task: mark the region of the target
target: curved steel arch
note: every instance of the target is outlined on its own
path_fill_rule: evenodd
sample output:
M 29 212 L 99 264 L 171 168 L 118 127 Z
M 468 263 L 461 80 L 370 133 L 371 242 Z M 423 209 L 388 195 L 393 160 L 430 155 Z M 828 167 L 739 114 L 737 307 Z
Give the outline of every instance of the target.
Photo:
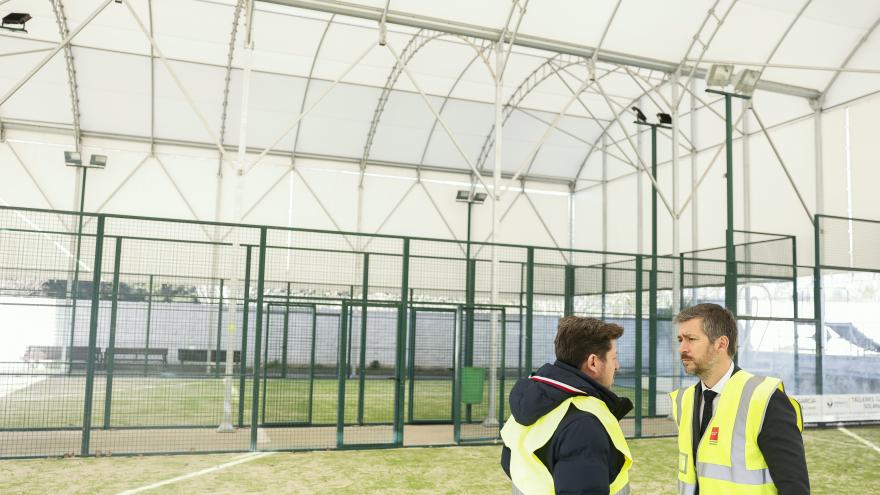
M 571 57 L 564 54 L 557 53 L 556 55 L 547 58 L 544 62 L 525 78 L 512 95 L 504 107 L 505 112 L 504 121 L 506 123 L 513 111 L 517 109 L 520 103 L 528 94 L 549 77 L 574 65 L 587 61 L 587 59 L 580 57 L 567 60 L 563 66 L 553 66 L 558 57 Z M 480 171 L 488 158 L 489 152 L 494 144 L 494 123 L 488 132 L 476 164 Z M 597 77 L 597 80 L 604 78 L 618 69 L 612 69 Z M 535 152 L 535 158 L 540 153 L 540 148 Z M 516 104 L 510 103 L 516 98 Z M 602 122 L 597 119 L 591 119 L 597 122 Z M 590 149 L 596 147 L 595 142 Z
M 451 98 L 451 96 L 458 84 L 474 62 L 480 57 L 480 54 L 475 54 L 473 58 L 468 62 L 454 82 L 438 110 L 438 115 L 442 115 L 446 105 Z M 428 134 L 419 162 L 417 170 L 418 171 L 424 163 L 431 142 L 438 123 L 440 119 L 435 118 L 432 127 Z M 492 45 L 485 45 L 484 50 L 489 47 Z
M 219 138 L 220 143 L 224 145 L 225 137 L 227 111 L 228 107 L 229 88 L 231 79 L 232 65 L 235 47 L 235 42 L 240 16 L 244 2 L 240 0 L 235 5 L 233 16 L 232 30 L 230 36 L 225 75 L 225 81 L 221 112 L 221 124 Z
M 491 65 L 483 55 L 486 46 L 479 47 L 466 37 L 454 34 L 421 29 L 413 35 L 400 55 L 400 61 L 395 63 L 387 79 L 377 103 L 371 122 L 364 147 L 364 151 L 360 162 L 362 167 L 367 162 L 378 126 L 386 104 L 393 88 L 405 68 L 418 52 L 430 42 L 445 37 L 454 37 L 462 40 L 474 49 L 477 54 L 475 58 L 481 58 L 489 71 L 493 73 Z M 448 95 L 443 105 L 449 97 Z
M 577 172 L 573 179 L 574 182 L 580 179 L 580 176 L 587 162 L 598 145 L 603 136 L 606 135 L 611 127 L 620 117 L 625 112 L 642 97 L 668 83 L 669 82 L 668 78 L 644 90 L 636 97 L 623 106 L 621 111 L 614 116 L 603 129 L 599 136 L 596 139 L 579 167 Z
M 71 45 L 72 44 L 68 43 L 64 45 L 65 62 L 68 75 L 68 79 L 73 118 L 74 134 L 76 148 L 79 152 L 81 145 L 81 137 L 80 114 L 79 102 L 77 90 L 78 87 Z M 69 34 L 66 15 L 65 16 L 62 0 L 50 0 L 55 15 L 59 30 L 60 35 L 62 40 L 66 39 Z
M 854 56 L 877 29 L 880 24 L 880 18 L 878 18 L 859 40 L 849 52 L 847 56 L 839 67 L 842 69 L 846 67 Z M 834 74 L 821 93 L 819 99 L 824 99 L 827 93 L 836 82 L 841 73 L 841 70 L 837 70 Z
M 309 92 L 313 78 L 312 79 L 317 60 L 330 27 L 335 20 L 336 14 L 332 14 L 328 20 L 320 39 L 311 63 L 310 70 L 307 78 L 299 113 L 300 115 L 304 112 Z M 301 121 L 296 127 L 291 154 L 291 162 L 295 159 L 296 152 L 300 136 L 300 132 L 303 122 Z

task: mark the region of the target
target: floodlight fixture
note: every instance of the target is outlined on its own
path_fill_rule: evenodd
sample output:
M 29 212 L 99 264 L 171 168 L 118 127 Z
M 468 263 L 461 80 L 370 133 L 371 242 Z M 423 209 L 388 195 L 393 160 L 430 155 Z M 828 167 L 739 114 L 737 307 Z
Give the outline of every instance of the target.
M 727 64 L 712 64 L 706 77 L 706 82 L 707 86 L 717 86 L 722 87 L 729 84 L 733 75 L 734 68 L 733 65 Z
M 82 158 L 80 152 L 72 151 L 65 151 L 64 153 L 65 161 L 66 166 L 82 167 Z
M 760 73 L 758 70 L 750 69 L 743 69 L 736 77 L 734 85 L 734 90 L 738 93 L 746 95 L 750 95 L 753 93 L 760 78 Z
M 661 112 L 656 114 L 659 122 L 662 125 L 671 125 L 672 123 L 672 118 L 670 114 Z
M 458 190 L 456 194 L 456 201 L 461 202 L 477 204 L 483 204 L 487 197 L 487 194 L 483 192 L 475 192 L 473 193 L 469 190 Z
M 646 123 L 647 119 L 644 113 L 637 107 L 633 106 L 631 109 L 634 111 L 636 116 L 637 122 L 642 123 Z
M 103 155 L 93 154 L 90 158 L 89 165 L 87 165 L 91 168 L 98 168 L 102 169 L 106 167 L 107 161 L 107 156 Z
M 2 18 L 2 23 L 0 23 L 0 28 L 6 29 L 12 31 L 24 32 L 27 33 L 25 26 L 27 21 L 31 20 L 33 18 L 27 13 L 10 13 Z

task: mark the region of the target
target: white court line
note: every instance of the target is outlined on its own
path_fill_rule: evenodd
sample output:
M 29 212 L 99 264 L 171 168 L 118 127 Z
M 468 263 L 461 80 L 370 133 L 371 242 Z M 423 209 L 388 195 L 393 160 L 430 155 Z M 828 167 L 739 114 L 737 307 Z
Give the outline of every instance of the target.
M 843 432 L 866 445 L 867 446 L 880 454 L 880 447 L 856 434 L 850 431 L 843 426 L 839 426 L 838 429 Z
M 165 480 L 149 485 L 121 492 L 116 495 L 131 495 L 143 492 L 167 485 L 207 474 L 228 468 L 240 464 L 248 462 L 274 454 L 275 452 L 250 453 L 229 462 L 201 470 L 177 477 Z

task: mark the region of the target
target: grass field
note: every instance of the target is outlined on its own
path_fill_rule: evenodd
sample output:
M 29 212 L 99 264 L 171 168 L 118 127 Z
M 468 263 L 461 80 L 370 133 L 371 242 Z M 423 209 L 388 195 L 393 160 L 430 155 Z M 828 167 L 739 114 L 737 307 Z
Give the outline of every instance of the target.
M 238 494 L 310 494 L 315 493 L 358 494 L 368 493 L 401 494 L 510 494 L 510 485 L 498 464 L 500 446 L 478 447 L 420 448 L 362 451 L 333 451 L 298 453 L 277 453 L 138 493 L 161 494 Z M 0 461 L 0 494 L 116 494 L 196 472 L 242 458 L 236 454 L 223 455 L 124 457 L 76 459 L 12 460 Z M 880 451 L 837 429 L 807 430 L 804 435 L 813 494 L 872 493 L 880 492 Z M 631 475 L 634 494 L 675 494 L 676 452 L 673 438 L 635 440 L 630 443 L 635 462 Z M 850 428 L 850 432 L 875 445 L 880 444 L 880 427 Z
M 116 376 L 113 380 L 110 414 L 110 427 L 155 426 L 207 426 L 219 424 L 222 418 L 224 390 L 222 378 L 203 378 Z M 51 375 L 43 379 L 0 398 L 0 428 L 61 428 L 82 426 L 85 379 L 81 376 Z M 315 379 L 309 404 L 309 380 L 292 378 L 271 378 L 265 382 L 265 400 L 261 397 L 260 412 L 261 423 L 288 423 L 337 424 L 338 381 L 334 379 Z M 413 390 L 413 420 L 452 421 L 452 382 L 445 380 L 415 380 Z M 364 385 L 362 410 L 364 423 L 391 423 L 394 411 L 394 381 L 386 379 L 367 379 Z M 345 384 L 345 421 L 352 424 L 358 420 L 359 398 L 359 383 L 357 379 L 348 379 Z M 105 377 L 99 376 L 94 380 L 92 425 L 104 424 L 105 402 L 107 389 Z M 252 399 L 252 379 L 245 380 L 244 406 L 244 423 L 249 425 Z M 486 415 L 489 390 L 485 385 L 482 403 L 472 406 L 472 417 L 482 418 Z M 232 402 L 235 421 L 239 408 L 239 382 L 236 378 Z M 404 386 L 404 413 L 408 422 L 409 383 Z M 515 379 L 505 381 L 503 397 L 507 397 Z M 628 389 L 616 389 L 618 393 L 630 394 Z M 647 414 L 647 399 L 643 403 L 643 414 Z

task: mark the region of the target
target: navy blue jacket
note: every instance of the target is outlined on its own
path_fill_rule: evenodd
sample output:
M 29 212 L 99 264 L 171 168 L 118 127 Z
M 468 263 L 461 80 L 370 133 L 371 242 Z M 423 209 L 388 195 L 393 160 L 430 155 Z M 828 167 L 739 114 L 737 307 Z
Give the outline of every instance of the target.
M 608 494 L 610 484 L 616 477 L 624 463 L 624 456 L 615 449 L 605 429 L 595 416 L 571 407 L 548 443 L 534 453 L 553 475 L 556 495 L 576 495 Z M 572 396 L 567 392 L 543 383 L 527 379 L 520 379 L 513 387 L 509 400 L 511 413 L 521 425 L 530 425 Z M 557 360 L 554 364 L 546 364 L 533 374 L 567 384 L 603 401 L 618 420 L 624 417 L 633 407 L 629 399 L 619 397 L 571 365 Z M 510 476 L 510 450 L 505 446 L 502 451 L 501 463 L 506 475 Z

